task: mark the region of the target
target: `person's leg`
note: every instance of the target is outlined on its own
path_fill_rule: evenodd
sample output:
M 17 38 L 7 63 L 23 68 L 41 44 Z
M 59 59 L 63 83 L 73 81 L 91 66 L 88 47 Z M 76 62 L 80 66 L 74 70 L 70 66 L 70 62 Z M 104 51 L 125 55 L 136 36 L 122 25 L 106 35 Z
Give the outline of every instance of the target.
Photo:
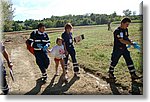
M 135 79 L 139 78 L 138 77 L 135 72 L 136 71 L 131 57 L 130 54 L 131 53 L 127 50 L 125 50 L 125 53 L 124 51 L 123 56 L 125 60 L 127 65 L 132 78 Z
M 63 76 L 65 81 L 68 81 L 68 75 L 65 70 L 64 65 L 64 60 L 63 59 L 61 60 L 60 61 L 63 72 Z
M 42 58 L 41 63 L 43 63 L 42 69 L 43 69 L 45 73 L 42 73 L 43 80 L 42 78 L 42 80 L 46 81 L 47 79 L 47 68 L 49 67 L 50 61 L 47 53 L 46 53 L 42 51 L 41 54 L 41 60 Z
M 109 77 L 114 78 L 115 78 L 114 74 L 112 73 L 114 73 L 114 69 L 118 62 L 121 56 L 121 51 L 116 51 L 114 50 L 111 56 L 111 61 L 109 69 L 108 73 L 109 71 Z
M 40 69 L 41 73 L 46 73 L 46 71 L 44 67 L 45 67 L 43 61 L 43 57 L 41 56 L 43 56 L 41 52 L 35 52 L 35 54 L 36 62 Z
M 54 75 L 58 76 L 59 74 L 58 68 L 59 64 L 59 61 L 57 59 L 53 59 L 55 60 L 55 70 L 56 74 Z
M 41 52 L 35 52 L 35 54 L 36 62 L 39 67 L 42 74 L 42 80 L 45 81 L 47 80 L 47 75 L 45 66 L 43 58 L 43 53 Z
M 61 58 L 60 62 L 63 72 L 64 75 L 65 73 L 64 60 L 62 59 Z
M 43 53 L 43 62 L 46 70 L 49 66 L 50 62 L 48 55 L 46 54 L 48 53 Z
M 1 67 L 1 83 L 0 81 L 1 85 L 1 90 L 3 91 L 4 95 L 7 95 L 9 91 L 9 89 L 6 78 L 6 72 L 4 68 L 5 67 Z
M 65 72 L 68 73 L 68 62 L 69 54 L 65 56 L 67 57 L 64 58 L 64 64 Z
M 74 49 L 72 48 L 70 52 L 71 60 L 72 58 L 73 68 L 74 72 L 77 72 L 78 74 L 79 70 L 79 66 L 76 59 L 76 53 Z
M 110 28 L 108 25 L 108 30 L 109 32 Z

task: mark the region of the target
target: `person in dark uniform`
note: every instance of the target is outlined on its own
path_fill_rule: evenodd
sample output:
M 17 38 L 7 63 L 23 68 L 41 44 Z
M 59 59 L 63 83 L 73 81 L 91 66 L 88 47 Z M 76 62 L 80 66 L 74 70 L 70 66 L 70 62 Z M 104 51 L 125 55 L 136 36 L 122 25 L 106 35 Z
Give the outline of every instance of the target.
M 38 65 L 42 74 L 42 80 L 45 81 L 47 80 L 47 75 L 46 70 L 48 67 L 50 63 L 50 62 L 47 52 L 48 52 L 48 48 L 50 45 L 50 41 L 48 36 L 47 33 L 43 32 L 45 31 L 45 24 L 44 26 L 41 22 L 38 26 L 38 30 L 37 31 L 33 31 L 30 35 L 29 41 L 31 46 L 34 48 L 34 53 L 36 60 L 37 65 Z
M 68 70 L 68 66 L 67 68 L 68 62 L 68 58 L 70 54 L 72 60 L 74 73 L 75 75 L 79 74 L 79 66 L 76 59 L 76 52 L 73 45 L 73 39 L 71 31 L 73 27 L 72 26 L 70 23 L 67 23 L 65 26 L 65 30 L 61 37 L 62 37 L 62 38 L 64 42 L 64 44 L 66 55 L 65 59 L 64 57 L 65 64 L 64 64 L 66 72 L 67 74 Z
M 130 54 L 130 53 L 127 48 L 126 45 L 126 44 L 131 45 L 135 44 L 127 37 L 129 36 L 128 31 L 128 27 L 131 22 L 132 21 L 128 18 L 123 18 L 125 19 L 122 19 L 120 27 L 117 28 L 114 32 L 114 45 L 112 54 L 111 59 L 111 63 L 109 69 L 109 76 L 110 78 L 114 78 L 115 80 L 115 77 L 113 73 L 114 71 L 114 69 L 118 62 L 121 56 L 123 56 L 125 60 L 127 65 L 132 79 L 134 80 L 140 78 L 136 75 L 135 70 L 135 68 L 131 57 Z
M 111 26 L 111 21 L 108 21 L 107 26 L 108 24 L 108 31 L 112 31 Z
M 7 95 L 9 91 L 9 89 L 6 78 L 6 71 L 3 65 L 3 61 L 2 56 L 3 58 L 3 55 L 6 60 L 9 68 L 12 68 L 13 66 L 12 62 L 11 62 L 8 54 L 5 48 L 5 47 L 1 41 L 0 44 L 0 85 L 1 89 L 5 96 L 6 95 Z

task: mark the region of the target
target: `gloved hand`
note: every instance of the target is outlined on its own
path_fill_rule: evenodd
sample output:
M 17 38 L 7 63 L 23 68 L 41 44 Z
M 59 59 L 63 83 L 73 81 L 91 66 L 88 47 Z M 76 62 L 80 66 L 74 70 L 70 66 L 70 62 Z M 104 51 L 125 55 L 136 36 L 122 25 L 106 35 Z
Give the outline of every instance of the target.
M 136 42 L 132 42 L 132 44 L 133 46 L 139 44 Z
M 42 49 L 43 48 L 42 44 L 37 44 L 37 47 Z
M 48 46 L 46 44 L 43 48 L 43 51 L 46 52 L 48 48 Z
M 128 46 L 127 44 L 127 48 L 130 48 L 131 47 L 130 43 Z
M 137 43 L 136 45 L 133 45 L 136 50 L 137 48 L 140 52 L 140 47 Z
M 134 48 L 140 51 L 141 49 L 137 42 L 134 42 L 132 43 Z

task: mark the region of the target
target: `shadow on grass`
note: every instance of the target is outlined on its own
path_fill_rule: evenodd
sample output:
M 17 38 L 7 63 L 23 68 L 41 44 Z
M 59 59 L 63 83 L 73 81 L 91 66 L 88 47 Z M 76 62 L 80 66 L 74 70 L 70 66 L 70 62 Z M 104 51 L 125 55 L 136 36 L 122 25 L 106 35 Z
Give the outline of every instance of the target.
M 144 93 L 140 91 L 144 91 L 140 89 L 144 88 L 143 87 L 143 84 L 142 83 L 135 80 L 132 80 L 131 83 L 131 91 L 127 92 L 129 89 L 129 87 L 127 86 L 123 86 L 119 83 L 118 82 L 117 84 L 115 79 L 106 78 L 105 80 L 108 84 L 109 83 L 113 96 L 114 95 L 128 94 L 137 95 L 143 95 L 140 93 Z M 121 91 L 120 92 L 120 87 L 122 90 L 126 90 L 126 92 L 125 93 Z
M 132 90 L 131 94 L 134 95 L 141 95 L 141 90 L 139 89 L 143 88 L 143 84 L 138 82 L 134 80 L 133 82 L 132 80 Z
M 113 95 L 121 95 L 121 94 L 118 89 L 117 87 L 118 85 L 114 82 L 117 80 L 114 79 L 108 78 L 106 79 L 107 83 L 109 83 L 111 90 Z

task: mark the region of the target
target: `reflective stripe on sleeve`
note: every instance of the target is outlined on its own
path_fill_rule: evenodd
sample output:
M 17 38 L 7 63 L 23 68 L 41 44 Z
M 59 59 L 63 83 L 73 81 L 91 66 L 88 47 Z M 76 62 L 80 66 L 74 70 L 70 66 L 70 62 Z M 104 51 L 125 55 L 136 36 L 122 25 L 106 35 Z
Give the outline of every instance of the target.
M 50 42 L 50 40 L 34 40 L 34 42 Z
M 34 50 L 43 50 L 40 48 L 34 48 Z

